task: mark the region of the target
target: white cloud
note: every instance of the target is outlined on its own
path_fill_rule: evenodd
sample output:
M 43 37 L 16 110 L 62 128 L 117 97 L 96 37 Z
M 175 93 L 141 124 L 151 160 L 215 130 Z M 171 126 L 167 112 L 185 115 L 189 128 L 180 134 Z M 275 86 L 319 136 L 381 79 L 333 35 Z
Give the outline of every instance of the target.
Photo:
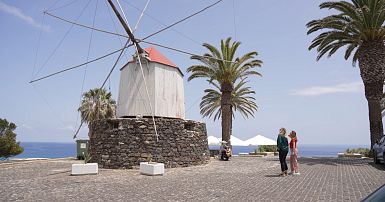
M 310 96 L 316 96 L 326 94 L 344 93 L 361 92 L 363 91 L 363 86 L 362 82 L 354 82 L 350 83 L 346 83 L 333 86 L 318 86 L 308 87 L 303 89 L 297 90 L 292 92 L 291 95 Z
M 50 31 L 50 27 L 45 25 L 43 25 L 37 22 L 32 17 L 25 14 L 19 8 L 8 5 L 1 1 L 0 2 L 0 11 L 7 13 L 16 17 L 22 20 L 28 24 L 36 28 L 41 28 L 45 31 Z
M 21 127 L 26 129 L 30 130 L 34 129 L 32 127 L 26 124 L 22 124 Z

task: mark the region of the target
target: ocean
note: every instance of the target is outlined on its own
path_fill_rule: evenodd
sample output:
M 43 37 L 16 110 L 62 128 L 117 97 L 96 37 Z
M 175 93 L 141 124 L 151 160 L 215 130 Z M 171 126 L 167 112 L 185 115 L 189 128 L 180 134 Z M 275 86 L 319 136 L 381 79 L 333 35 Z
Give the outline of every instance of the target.
M 15 158 L 51 158 L 76 157 L 76 143 L 60 143 L 38 142 L 22 142 L 21 145 L 24 149 L 24 151 L 22 154 L 12 157 Z M 318 145 L 304 144 L 299 146 L 298 144 L 299 156 L 304 157 L 337 157 L 337 153 L 342 152 L 349 148 L 357 148 L 361 147 L 366 148 L 370 148 L 370 145 Z M 233 154 L 252 152 L 258 147 L 255 146 L 233 146 Z M 210 149 L 218 149 L 220 146 L 209 146 Z
M 20 145 L 24 148 L 24 152 L 18 155 L 13 157 L 14 158 L 55 158 L 72 157 L 76 157 L 76 143 L 63 143 L 43 142 L 21 142 Z

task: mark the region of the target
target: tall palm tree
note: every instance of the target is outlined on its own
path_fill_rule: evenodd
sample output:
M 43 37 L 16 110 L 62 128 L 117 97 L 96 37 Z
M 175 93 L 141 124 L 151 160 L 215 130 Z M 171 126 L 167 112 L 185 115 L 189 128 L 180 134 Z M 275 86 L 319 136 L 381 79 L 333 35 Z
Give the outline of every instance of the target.
M 232 109 L 231 98 L 234 91 L 234 86 L 237 81 L 254 75 L 261 76 L 261 74 L 253 69 L 262 65 L 262 61 L 254 58 L 259 54 L 256 52 L 250 52 L 240 57 L 236 57 L 235 54 L 240 44 L 241 43 L 235 41 L 231 43 L 231 38 L 227 38 L 226 40 L 221 40 L 220 50 L 213 46 L 205 42 L 203 46 L 208 49 L 209 53 L 206 53 L 202 56 L 192 56 L 191 59 L 197 60 L 204 65 L 194 65 L 188 68 L 186 72 L 192 72 L 187 81 L 197 78 L 206 78 L 210 84 L 215 84 L 220 91 L 220 115 L 222 119 L 222 140 L 229 142 L 230 140 L 232 124 Z M 207 109 L 207 112 L 210 113 L 211 109 Z M 203 103 L 207 101 L 202 100 Z
M 257 110 L 257 106 L 255 102 L 255 98 L 249 95 L 251 94 L 255 94 L 255 91 L 253 91 L 248 87 L 243 87 L 247 82 L 243 78 L 239 83 L 235 85 L 234 89 L 231 95 L 230 103 L 231 103 L 232 114 L 233 118 L 238 110 L 244 118 L 248 118 L 249 116 L 253 116 L 253 113 Z M 213 84 L 216 89 L 207 89 L 204 91 L 205 93 L 200 104 L 201 111 L 199 112 L 205 117 L 210 117 L 214 114 L 214 120 L 221 118 L 221 112 L 222 114 L 221 105 L 221 97 L 220 86 L 215 83 Z
M 380 102 L 382 97 L 383 89 L 385 66 L 385 48 L 384 44 L 385 34 L 385 29 L 384 25 L 385 17 L 385 0 L 353 0 L 350 2 L 345 1 L 331 2 L 327 2 L 320 4 L 320 9 L 334 9 L 337 13 L 326 17 L 322 19 L 310 21 L 307 25 L 308 29 L 308 34 L 322 30 L 322 32 L 314 39 L 309 47 L 309 51 L 317 46 L 318 55 L 317 60 L 326 54 L 330 57 L 340 48 L 347 46 L 344 57 L 346 60 L 353 54 L 353 66 L 358 61 L 360 70 L 360 74 L 365 87 L 365 95 L 368 102 L 370 127 L 370 133 L 371 145 L 383 135 L 383 129 Z
M 81 104 L 78 110 L 81 114 L 82 123 L 92 124 L 92 121 L 108 118 L 114 118 L 116 114 L 116 103 L 112 98 L 112 97 L 111 93 L 106 91 L 105 89 L 96 88 L 88 91 L 83 94 L 83 98 L 81 102 Z M 88 133 L 92 134 L 92 130 Z M 74 139 L 76 137 L 76 133 L 75 135 Z

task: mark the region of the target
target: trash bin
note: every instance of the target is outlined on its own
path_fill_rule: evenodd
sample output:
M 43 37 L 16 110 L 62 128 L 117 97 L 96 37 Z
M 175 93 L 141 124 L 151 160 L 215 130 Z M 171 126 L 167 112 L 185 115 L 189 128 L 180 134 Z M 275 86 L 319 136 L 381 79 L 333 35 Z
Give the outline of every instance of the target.
M 89 140 L 76 140 L 77 146 L 77 158 L 80 159 L 84 159 L 84 154 L 87 154 L 88 152 L 89 144 Z

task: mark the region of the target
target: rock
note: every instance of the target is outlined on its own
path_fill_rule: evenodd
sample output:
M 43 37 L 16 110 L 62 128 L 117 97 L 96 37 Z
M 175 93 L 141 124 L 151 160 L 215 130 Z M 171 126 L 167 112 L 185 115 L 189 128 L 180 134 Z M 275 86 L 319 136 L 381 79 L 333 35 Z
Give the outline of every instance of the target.
M 109 159 L 109 155 L 103 155 L 101 156 L 103 160 Z
M 149 158 L 147 157 L 153 156 L 147 153 L 142 153 L 140 156 L 144 158 Z

